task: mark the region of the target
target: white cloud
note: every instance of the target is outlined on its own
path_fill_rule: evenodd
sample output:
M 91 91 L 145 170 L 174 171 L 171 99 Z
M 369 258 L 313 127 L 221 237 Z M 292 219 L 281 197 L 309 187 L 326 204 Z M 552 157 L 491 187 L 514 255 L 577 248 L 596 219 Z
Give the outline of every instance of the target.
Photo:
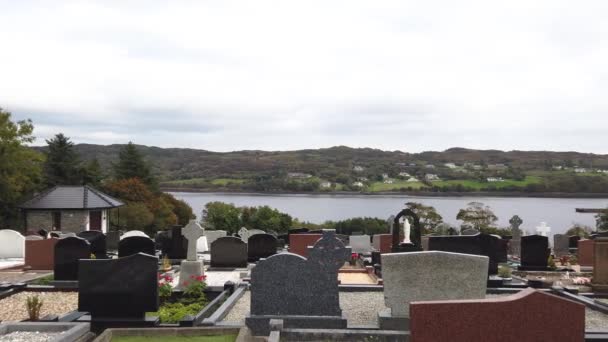
M 379 2 L 357 1 L 322 2 L 251 1 L 171 1 L 75 1 L 51 2 L 0 0 L 0 104 L 19 118 L 32 117 L 40 143 L 61 130 L 77 142 L 122 143 L 131 140 L 139 144 L 191 147 L 222 151 L 238 149 L 260 149 L 279 150 L 344 145 L 413 151 L 445 149 L 454 146 L 481 148 L 573 150 L 608 153 L 602 139 L 608 126 L 608 64 L 608 23 L 604 19 L 608 4 L 600 0 L 573 4 L 566 1 L 513 1 L 501 3 L 482 1 Z

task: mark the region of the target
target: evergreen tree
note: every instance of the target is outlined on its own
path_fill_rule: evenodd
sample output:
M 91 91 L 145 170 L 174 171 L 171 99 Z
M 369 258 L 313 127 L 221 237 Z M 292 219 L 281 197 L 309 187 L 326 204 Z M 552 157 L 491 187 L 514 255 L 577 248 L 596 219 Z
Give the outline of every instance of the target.
M 135 145 L 131 142 L 123 147 L 119 153 L 119 158 L 118 163 L 114 165 L 114 175 L 117 180 L 129 179 L 134 178 L 138 178 L 151 188 L 151 189 L 156 190 L 157 186 L 157 182 L 151 173 L 150 166 L 145 161 L 141 153 L 137 149 Z
M 44 171 L 46 182 L 48 186 L 63 185 L 77 185 L 82 183 L 81 172 L 79 166 L 79 158 L 70 139 L 60 133 L 50 140 L 46 140 L 48 147 L 46 154 L 46 160 L 44 164 Z
M 103 177 L 100 164 L 96 157 L 94 159 L 88 162 L 87 164 L 80 168 L 82 183 L 97 187 L 101 184 Z

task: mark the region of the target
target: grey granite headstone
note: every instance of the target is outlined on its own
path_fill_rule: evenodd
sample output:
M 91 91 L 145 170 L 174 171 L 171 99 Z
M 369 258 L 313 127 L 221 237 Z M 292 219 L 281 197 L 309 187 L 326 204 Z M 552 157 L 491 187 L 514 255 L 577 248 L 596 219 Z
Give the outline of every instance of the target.
M 367 254 L 371 253 L 372 247 L 369 235 L 364 235 L 352 236 L 352 234 L 349 238 L 349 244 L 352 250 L 352 253 L 356 253 Z
M 213 242 L 210 247 L 211 249 L 211 258 L 210 265 L 214 268 L 232 268 L 247 267 L 248 255 L 248 248 L 247 244 L 237 237 L 221 237 Z
M 261 259 L 251 273 L 251 306 L 250 315 L 246 319 L 246 324 L 256 335 L 267 334 L 268 330 L 268 320 L 273 319 L 284 319 L 286 327 L 346 328 L 346 321 L 342 316 L 342 312 L 339 305 L 338 282 L 337 274 L 339 269 L 350 256 L 350 251 L 340 240 L 336 238 L 334 230 L 324 230 L 322 239 L 318 240 L 310 251 L 308 259 L 295 254 L 289 253 L 276 254 L 266 259 Z
M 488 257 L 439 251 L 430 251 L 426 252 L 416 252 L 383 254 L 382 258 L 385 304 L 390 308 L 392 317 L 409 317 L 409 304 L 414 301 L 469 299 L 481 299 L 485 298 L 487 282 Z
M 523 220 L 519 216 L 515 215 L 509 220 L 511 227 L 511 232 L 512 238 L 509 242 L 510 254 L 518 256 L 521 254 L 521 231 L 519 228 L 523 222 Z
M 569 255 L 569 236 L 564 234 L 555 234 L 553 238 L 554 238 L 554 245 L 553 250 L 556 257 L 566 256 Z

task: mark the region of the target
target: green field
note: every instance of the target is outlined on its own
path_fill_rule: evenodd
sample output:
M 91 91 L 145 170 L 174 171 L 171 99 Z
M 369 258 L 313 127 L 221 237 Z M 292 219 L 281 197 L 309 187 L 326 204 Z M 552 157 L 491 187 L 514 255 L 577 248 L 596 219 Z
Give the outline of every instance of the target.
M 209 183 L 220 186 L 224 186 L 230 183 L 237 184 L 242 184 L 246 182 L 246 179 L 230 178 L 219 178 L 211 180 L 204 178 L 191 178 L 193 179 L 179 180 L 175 180 L 163 182 L 163 185 L 168 186 L 189 186 L 208 185 Z
M 502 182 L 483 182 L 471 180 L 457 180 L 435 181 L 432 184 L 439 187 L 461 185 L 465 187 L 473 189 L 477 191 L 481 191 L 490 187 L 497 189 L 513 186 L 524 187 L 529 184 L 538 183 L 542 182 L 542 178 L 537 176 L 528 176 L 523 180 L 519 181 L 515 180 L 505 180 Z M 393 191 L 397 191 L 402 188 L 410 187 L 414 189 L 421 189 L 427 187 L 426 185 L 420 182 L 409 182 L 397 180 L 392 184 L 386 184 L 382 182 L 374 182 L 368 187 L 368 191 L 372 192 Z
M 404 180 L 396 180 L 391 184 L 386 184 L 382 182 L 375 182 L 370 185 L 367 189 L 372 192 L 392 191 L 396 191 L 402 188 L 406 188 L 410 187 L 414 189 L 420 189 L 426 186 L 421 182 L 408 182 Z

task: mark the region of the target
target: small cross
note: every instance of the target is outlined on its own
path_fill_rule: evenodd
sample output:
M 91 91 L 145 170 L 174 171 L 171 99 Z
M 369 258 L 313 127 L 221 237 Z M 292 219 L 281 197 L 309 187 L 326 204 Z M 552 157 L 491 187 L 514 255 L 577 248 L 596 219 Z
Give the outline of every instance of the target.
M 540 226 L 536 227 L 537 233 L 540 235 L 544 236 L 548 236 L 548 234 L 551 230 L 551 227 L 547 226 L 546 222 L 541 222 Z
M 196 249 L 197 240 L 204 235 L 204 229 L 198 224 L 196 220 L 190 220 L 188 224 L 182 230 L 182 234 L 188 241 L 187 260 L 193 261 L 197 261 L 197 247 Z

